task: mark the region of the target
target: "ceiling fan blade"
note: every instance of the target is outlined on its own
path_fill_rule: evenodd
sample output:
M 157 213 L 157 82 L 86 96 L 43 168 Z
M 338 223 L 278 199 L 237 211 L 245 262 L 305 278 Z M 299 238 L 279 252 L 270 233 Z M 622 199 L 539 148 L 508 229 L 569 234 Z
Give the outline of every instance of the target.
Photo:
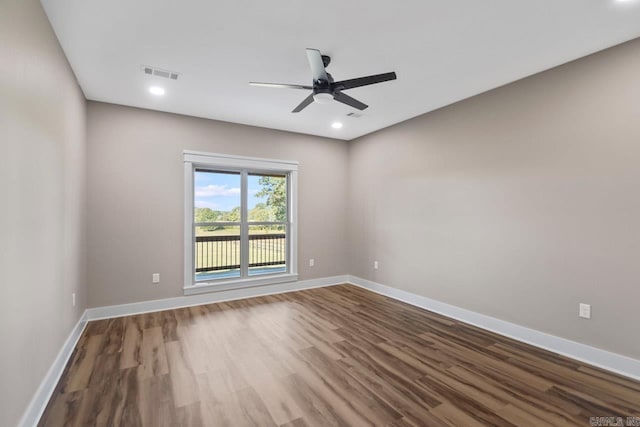
M 369 107 L 365 104 L 343 93 L 339 92 L 334 92 L 334 100 L 345 104 L 357 109 L 363 110 Z
M 396 79 L 397 77 L 395 72 L 381 74 L 358 78 L 340 81 L 341 82 L 335 82 L 334 86 L 342 90 L 350 89 L 363 86 L 379 83 Z
M 313 93 L 306 98 L 293 110 L 292 109 L 292 113 L 297 113 L 301 111 L 309 105 L 314 101 L 313 94 Z
M 253 86 L 267 87 L 276 88 L 302 89 L 310 90 L 314 88 L 311 86 L 300 85 L 286 84 L 269 83 L 257 82 L 250 82 L 249 84 Z
M 308 59 L 312 73 L 314 82 L 320 80 L 328 82 L 329 81 L 322 58 L 320 50 L 307 48 L 306 50 Z

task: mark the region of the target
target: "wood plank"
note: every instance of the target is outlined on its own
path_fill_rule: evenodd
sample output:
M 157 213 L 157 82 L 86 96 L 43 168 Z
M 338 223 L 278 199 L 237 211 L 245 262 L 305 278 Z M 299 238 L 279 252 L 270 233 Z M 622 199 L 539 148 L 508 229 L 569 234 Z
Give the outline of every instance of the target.
M 177 425 L 175 407 L 173 403 L 173 399 L 170 379 L 168 374 L 150 377 L 150 378 L 142 378 L 142 368 L 138 368 L 138 378 L 140 383 L 138 400 L 139 402 L 139 409 L 142 425 L 146 427 L 169 427 Z
M 143 369 L 142 376 L 143 379 L 167 374 L 169 371 L 165 346 L 161 327 L 157 326 L 143 330 L 140 354 L 141 364 Z
M 126 322 L 121 356 L 120 361 L 120 369 L 125 369 L 139 366 L 141 362 L 141 354 L 142 334 L 143 332 L 138 323 L 129 318 Z
M 85 348 L 77 348 L 72 359 L 71 364 L 68 368 L 68 372 L 72 372 L 73 374 L 64 376 L 64 393 L 67 393 L 86 389 L 89 383 L 95 362 L 104 341 L 104 335 L 98 334 L 89 337 Z
M 199 401 L 197 386 L 194 374 L 190 366 L 187 361 L 182 345 L 179 341 L 173 341 L 166 344 L 166 349 L 172 388 L 173 399 L 175 407 L 182 407 Z

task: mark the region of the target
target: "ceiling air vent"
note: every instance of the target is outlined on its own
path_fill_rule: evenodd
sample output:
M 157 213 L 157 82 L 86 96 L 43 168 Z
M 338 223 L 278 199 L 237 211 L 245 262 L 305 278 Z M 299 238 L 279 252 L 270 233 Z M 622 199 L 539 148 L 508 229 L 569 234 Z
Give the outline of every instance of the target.
M 179 73 L 167 70 L 149 66 L 143 65 L 142 69 L 145 74 L 160 77 L 166 78 L 174 80 L 177 80 L 179 76 Z

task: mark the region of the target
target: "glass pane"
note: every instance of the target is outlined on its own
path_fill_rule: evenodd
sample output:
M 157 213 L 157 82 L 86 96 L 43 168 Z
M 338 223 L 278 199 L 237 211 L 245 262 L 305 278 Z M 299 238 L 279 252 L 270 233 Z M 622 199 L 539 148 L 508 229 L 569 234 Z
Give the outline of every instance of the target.
M 254 222 L 271 222 L 276 221 L 287 222 L 287 179 L 286 175 L 270 175 L 248 174 L 248 220 Z
M 223 227 L 215 226 L 200 226 L 195 228 L 195 249 L 194 253 L 195 267 L 195 281 L 207 281 L 219 279 L 232 278 L 240 277 L 240 226 L 227 226 Z
M 286 226 L 282 225 L 249 225 L 249 275 L 256 275 L 276 273 L 285 273 L 287 270 L 287 251 Z
M 241 203 L 241 177 L 240 173 L 219 172 L 206 170 L 201 170 L 197 169 L 194 173 L 194 220 L 196 223 L 211 222 L 239 222 L 241 213 L 240 209 Z

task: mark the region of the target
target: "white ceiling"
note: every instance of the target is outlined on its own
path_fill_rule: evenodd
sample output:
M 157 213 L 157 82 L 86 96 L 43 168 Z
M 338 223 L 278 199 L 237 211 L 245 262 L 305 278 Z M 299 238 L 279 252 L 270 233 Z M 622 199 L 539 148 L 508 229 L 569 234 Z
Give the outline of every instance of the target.
M 640 0 L 623 2 L 614 0 L 433 0 L 360 1 L 328 0 L 318 3 L 296 0 L 173 0 L 41 0 L 87 99 L 349 140 L 543 70 L 640 36 Z M 370 106 L 360 118 L 345 117 L 352 109 L 336 102 L 327 105 L 313 104 L 297 115 L 289 112 L 307 95 L 305 91 L 248 86 L 248 81 L 311 84 L 311 76 L 305 52 L 306 47 L 316 48 L 333 58 L 328 70 L 338 80 L 395 71 L 399 80 L 345 91 Z M 178 81 L 146 76 L 140 69 L 142 63 L 182 73 Z M 153 83 L 165 87 L 166 95 L 158 98 L 147 91 Z M 345 124 L 339 131 L 329 126 L 337 119 Z

